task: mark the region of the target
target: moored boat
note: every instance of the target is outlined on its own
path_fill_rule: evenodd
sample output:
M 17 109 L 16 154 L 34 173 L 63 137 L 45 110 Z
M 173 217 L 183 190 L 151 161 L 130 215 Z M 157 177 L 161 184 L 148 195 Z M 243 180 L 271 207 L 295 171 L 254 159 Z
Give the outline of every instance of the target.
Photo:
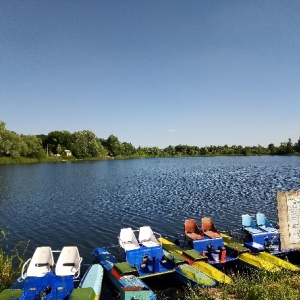
M 279 230 L 273 226 L 263 213 L 256 213 L 256 223 L 249 214 L 242 214 L 242 234 L 240 234 L 240 238 L 243 243 L 245 247 L 249 248 L 251 252 L 256 253 L 260 252 L 265 251 L 277 256 L 285 256 L 291 253 L 299 251 L 296 249 L 283 250 L 281 246 L 280 235 Z
M 300 271 L 299 267 L 281 258 L 299 253 L 298 249 L 283 250 L 281 249 L 280 234 L 278 229 L 273 226 L 263 213 L 256 213 L 256 223 L 249 214 L 242 215 L 242 231 L 234 233 L 235 237 L 223 233 L 221 234 L 224 241 L 225 247 L 235 247 L 238 249 L 246 248 L 248 253 L 240 253 L 238 256 L 239 261 L 243 261 L 245 263 L 257 268 L 273 272 L 279 271 L 281 269 L 286 269 L 292 271 Z
M 0 293 L 0 300 L 16 299 L 23 300 L 44 300 L 48 299 L 55 300 L 94 300 L 100 298 L 103 276 L 103 269 L 100 264 L 91 265 L 85 273 L 83 277 L 80 276 L 82 259 L 76 246 L 69 246 L 65 247 L 60 251 L 53 251 L 47 245 L 42 247 L 37 247 L 32 257 L 25 262 L 22 269 L 21 276 L 13 286 L 5 290 Z M 55 264 L 53 253 L 59 253 L 59 257 Z
M 149 226 L 143 226 L 138 229 L 139 234 L 137 239 L 132 228 L 125 228 L 121 229 L 119 237 L 119 243 L 120 247 L 124 250 L 126 260 L 130 265 L 136 269 L 140 278 L 152 277 L 169 273 L 175 272 L 172 263 L 166 259 L 161 243 L 158 241 L 156 236 L 161 235 L 153 231 Z
M 109 279 L 118 291 L 120 294 L 120 299 L 123 300 L 139 299 L 140 300 L 155 300 L 156 296 L 154 292 L 137 276 L 138 274 L 137 270 L 130 265 L 129 263 L 125 262 L 118 262 L 116 258 L 109 252 L 104 248 L 99 247 L 93 250 L 93 253 L 96 258 L 103 267 Z
M 227 252 L 224 244 L 223 239 L 220 233 L 216 228 L 213 222 L 210 218 L 202 218 L 202 227 L 200 231 L 195 219 L 186 219 L 184 223 L 185 241 L 186 239 L 190 247 L 207 258 L 208 263 L 217 267 L 222 267 L 229 264 L 236 263 L 237 258 L 236 254 L 231 252 Z

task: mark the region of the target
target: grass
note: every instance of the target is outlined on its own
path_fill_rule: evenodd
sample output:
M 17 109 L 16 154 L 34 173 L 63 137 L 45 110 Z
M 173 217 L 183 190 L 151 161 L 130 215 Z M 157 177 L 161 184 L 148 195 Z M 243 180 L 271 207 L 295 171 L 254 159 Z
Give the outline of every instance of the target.
M 12 285 L 15 280 L 20 276 L 21 271 L 23 262 L 24 262 L 23 258 L 28 246 L 28 242 L 22 243 L 14 247 L 12 251 L 7 252 L 4 250 L 5 246 L 6 235 L 4 231 L 0 231 L 0 291 L 5 289 Z
M 39 158 L 41 159 L 35 158 L 29 158 L 21 157 L 17 158 L 5 157 L 0 157 L 0 164 L 6 165 L 11 164 L 23 164 L 42 163 L 60 162 L 71 161 L 75 161 L 75 158 L 73 157 L 65 157 L 47 156 L 49 157 Z
M 293 300 L 300 299 L 300 274 L 295 274 L 284 270 L 278 273 L 270 273 L 259 271 L 254 271 L 248 274 L 239 274 L 233 275 L 233 283 L 229 285 L 223 286 L 216 288 L 210 288 L 210 289 L 198 287 L 193 288 L 186 287 L 184 300 L 260 300 Z

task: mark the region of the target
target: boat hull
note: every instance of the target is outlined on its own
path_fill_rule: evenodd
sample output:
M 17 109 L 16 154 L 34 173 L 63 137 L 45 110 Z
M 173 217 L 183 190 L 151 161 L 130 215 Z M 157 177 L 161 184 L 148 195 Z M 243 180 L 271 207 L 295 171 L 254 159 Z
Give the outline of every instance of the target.
M 187 264 L 183 264 L 176 267 L 175 268 L 175 275 L 178 280 L 187 285 L 191 285 L 192 287 L 197 285 L 205 287 L 213 287 L 217 285 L 217 282 L 202 272 L 198 270 Z
M 139 278 L 131 273 L 131 271 L 124 274 L 120 274 L 118 270 L 114 267 L 118 262 L 115 257 L 104 248 L 97 248 L 92 251 L 96 258 L 103 267 L 106 274 L 109 279 L 120 294 L 120 299 L 123 300 L 139 299 L 140 300 L 155 300 L 156 296 L 152 290 Z

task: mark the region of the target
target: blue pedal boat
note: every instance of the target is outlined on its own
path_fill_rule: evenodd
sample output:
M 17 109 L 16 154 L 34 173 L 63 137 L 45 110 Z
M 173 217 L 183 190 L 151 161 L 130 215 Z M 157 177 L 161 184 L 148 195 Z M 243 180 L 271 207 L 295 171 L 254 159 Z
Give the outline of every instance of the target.
M 220 233 L 216 228 L 211 218 L 204 217 L 206 218 L 202 218 L 202 223 L 201 230 L 198 226 L 195 219 L 186 219 L 184 225 L 185 237 L 185 241 L 187 241 L 190 247 L 204 256 L 208 258 L 207 262 L 212 265 L 218 268 L 222 268 L 225 265 L 237 263 L 237 253 L 230 251 L 230 252 L 226 250 L 223 239 Z
M 138 273 L 136 269 L 132 267 L 129 263 L 125 262 L 118 262 L 116 258 L 109 252 L 104 248 L 99 247 L 93 250 L 94 255 L 98 261 L 103 267 L 107 276 L 112 283 L 120 294 L 120 300 L 130 300 L 134 299 L 145 300 L 155 300 L 156 296 L 154 292 L 139 278 L 137 277 Z
M 161 243 L 157 240 L 156 235 L 158 235 L 161 237 L 159 233 L 153 232 L 150 226 L 143 226 L 135 231 L 139 231 L 138 240 L 137 239 L 134 232 L 131 228 L 122 228 L 120 232 L 119 239 L 119 244 L 121 248 L 125 253 L 126 261 L 133 267 L 138 271 L 138 277 L 143 278 L 150 277 L 175 272 L 173 265 L 165 256 L 163 248 Z
M 6 300 L 10 299 L 21 300 L 83 300 L 94 300 L 100 298 L 103 276 L 103 267 L 99 264 L 91 265 L 85 273 L 83 277 L 80 276 L 82 258 L 80 256 L 77 246 L 69 246 L 65 247 L 60 251 L 53 251 L 47 245 L 42 247 L 37 247 L 32 257 L 25 262 L 22 269 L 21 276 L 13 286 L 5 290 L 0 293 L 0 300 Z M 53 255 L 55 252 L 60 253 L 56 264 Z
M 253 219 L 249 214 L 242 214 L 242 231 L 245 233 L 242 237 L 245 247 L 249 248 L 252 253 L 257 253 L 263 251 L 265 251 L 277 256 L 283 256 L 289 253 L 298 251 L 297 249 L 283 250 L 281 249 L 280 234 L 277 228 L 275 228 L 263 213 L 256 213 L 256 223 Z

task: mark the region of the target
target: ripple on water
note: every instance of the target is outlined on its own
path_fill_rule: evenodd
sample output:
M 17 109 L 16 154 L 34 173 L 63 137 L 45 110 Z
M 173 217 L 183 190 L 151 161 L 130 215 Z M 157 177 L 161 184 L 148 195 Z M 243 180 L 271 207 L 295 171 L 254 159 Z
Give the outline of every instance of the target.
M 90 259 L 92 247 L 117 244 L 119 231 L 123 227 L 139 228 L 144 225 L 150 225 L 155 231 L 170 235 L 183 234 L 183 225 L 185 218 L 194 218 L 198 221 L 205 216 L 211 217 L 220 230 L 241 228 L 241 214 L 246 213 L 254 214 L 259 211 L 264 212 L 271 220 L 277 220 L 276 192 L 282 190 L 299 189 L 300 167 L 300 157 L 217 157 L 210 158 L 144 159 L 65 164 L 44 164 L 28 166 L 0 166 L 0 208 L 1 226 L 9 226 L 12 240 L 16 242 L 22 239 L 31 239 L 30 246 L 33 249 L 42 243 L 57 248 L 67 244 L 78 245 L 83 256 Z

